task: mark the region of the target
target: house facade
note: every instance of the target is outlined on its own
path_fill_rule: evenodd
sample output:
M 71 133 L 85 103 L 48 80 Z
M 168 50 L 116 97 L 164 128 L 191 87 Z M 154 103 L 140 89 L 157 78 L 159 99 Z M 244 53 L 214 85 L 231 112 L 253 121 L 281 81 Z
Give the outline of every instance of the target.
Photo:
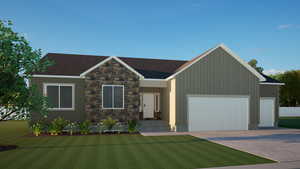
M 30 85 L 36 85 L 43 94 L 48 97 L 51 106 L 48 117 L 52 119 L 60 116 L 72 121 L 82 121 L 86 119 L 97 122 L 109 116 L 120 121 L 126 121 L 131 119 L 142 120 L 161 120 L 167 123 L 172 131 L 232 130 L 242 130 L 255 129 L 259 127 L 272 127 L 277 126 L 279 101 L 279 86 L 284 84 L 259 73 L 231 51 L 225 45 L 221 44 L 188 61 L 135 58 L 108 56 L 95 56 L 79 55 L 57 54 L 49 53 L 43 58 L 52 60 L 56 63 L 44 72 L 36 72 L 30 80 Z M 37 120 L 41 118 L 40 114 L 32 111 L 32 119 Z

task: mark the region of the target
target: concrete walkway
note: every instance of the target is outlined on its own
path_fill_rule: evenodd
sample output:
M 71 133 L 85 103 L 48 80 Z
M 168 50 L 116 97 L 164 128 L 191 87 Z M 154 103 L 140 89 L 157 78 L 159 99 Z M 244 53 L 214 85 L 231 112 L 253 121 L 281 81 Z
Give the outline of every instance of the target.
M 236 166 L 223 167 L 211 168 L 206 168 L 209 169 L 300 169 L 300 161 L 296 161 L 294 162 L 284 162 L 269 164 L 252 165 Z

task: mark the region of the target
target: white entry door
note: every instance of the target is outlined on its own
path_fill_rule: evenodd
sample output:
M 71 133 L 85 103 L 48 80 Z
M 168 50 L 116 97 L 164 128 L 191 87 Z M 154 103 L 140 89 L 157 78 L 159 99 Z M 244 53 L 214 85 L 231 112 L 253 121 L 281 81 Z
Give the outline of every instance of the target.
M 143 96 L 143 114 L 144 118 L 154 118 L 154 94 L 152 93 L 144 93 Z
M 274 126 L 275 102 L 275 98 L 261 98 L 260 101 L 260 122 L 259 126 L 262 127 L 272 127 Z
M 248 130 L 249 101 L 249 96 L 203 96 L 188 96 L 188 121 L 189 131 L 207 131 L 228 130 Z

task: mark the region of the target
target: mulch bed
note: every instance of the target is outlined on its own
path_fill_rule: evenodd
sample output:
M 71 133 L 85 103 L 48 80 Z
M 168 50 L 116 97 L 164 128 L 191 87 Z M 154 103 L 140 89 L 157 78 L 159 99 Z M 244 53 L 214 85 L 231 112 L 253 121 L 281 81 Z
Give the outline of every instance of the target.
M 131 133 L 127 132 L 119 132 L 121 133 L 115 132 L 107 132 L 101 133 L 101 134 L 97 132 L 93 133 L 83 134 L 77 132 L 72 134 L 73 135 L 68 134 L 70 133 L 64 132 L 58 135 L 51 135 L 47 133 L 43 133 L 38 136 L 38 137 L 48 136 L 80 136 L 95 135 L 100 135 L 98 136 L 103 135 L 140 135 L 140 133 L 138 132 Z M 37 136 L 36 136 L 32 133 L 28 133 L 30 134 L 25 135 L 25 137 L 37 137 Z
M 0 145 L 0 152 L 5 151 L 16 149 L 18 146 L 16 145 Z

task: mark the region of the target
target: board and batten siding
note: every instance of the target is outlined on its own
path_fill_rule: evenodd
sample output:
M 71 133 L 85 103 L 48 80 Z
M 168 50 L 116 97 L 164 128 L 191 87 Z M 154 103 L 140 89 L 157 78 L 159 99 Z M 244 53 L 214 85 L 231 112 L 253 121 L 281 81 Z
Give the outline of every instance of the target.
M 201 59 L 185 70 L 174 77 L 176 80 L 176 131 L 187 131 L 188 122 L 187 117 L 187 95 L 241 95 L 245 96 L 246 95 L 250 96 L 249 113 L 249 129 L 253 129 L 257 128 L 259 120 L 259 89 L 259 79 L 223 49 L 219 47 L 215 50 L 205 57 Z
M 275 113 L 274 126 L 277 126 L 278 125 L 279 115 L 279 92 L 280 86 L 276 85 L 261 84 L 260 87 L 260 97 L 274 97 L 275 99 Z
M 75 85 L 75 93 L 74 110 L 50 110 L 48 114 L 49 121 L 50 120 L 58 117 L 62 117 L 67 120 L 74 121 L 84 121 L 86 118 L 86 114 L 84 109 L 85 107 L 85 93 L 84 95 L 85 88 L 85 84 L 84 79 L 66 78 L 53 78 L 37 77 L 33 77 L 29 80 L 30 85 L 36 85 L 38 89 L 39 92 L 43 93 L 43 84 L 46 83 L 71 83 Z M 31 113 L 32 117 L 32 121 L 36 121 L 40 119 L 41 119 L 41 114 L 37 112 L 33 112 Z

